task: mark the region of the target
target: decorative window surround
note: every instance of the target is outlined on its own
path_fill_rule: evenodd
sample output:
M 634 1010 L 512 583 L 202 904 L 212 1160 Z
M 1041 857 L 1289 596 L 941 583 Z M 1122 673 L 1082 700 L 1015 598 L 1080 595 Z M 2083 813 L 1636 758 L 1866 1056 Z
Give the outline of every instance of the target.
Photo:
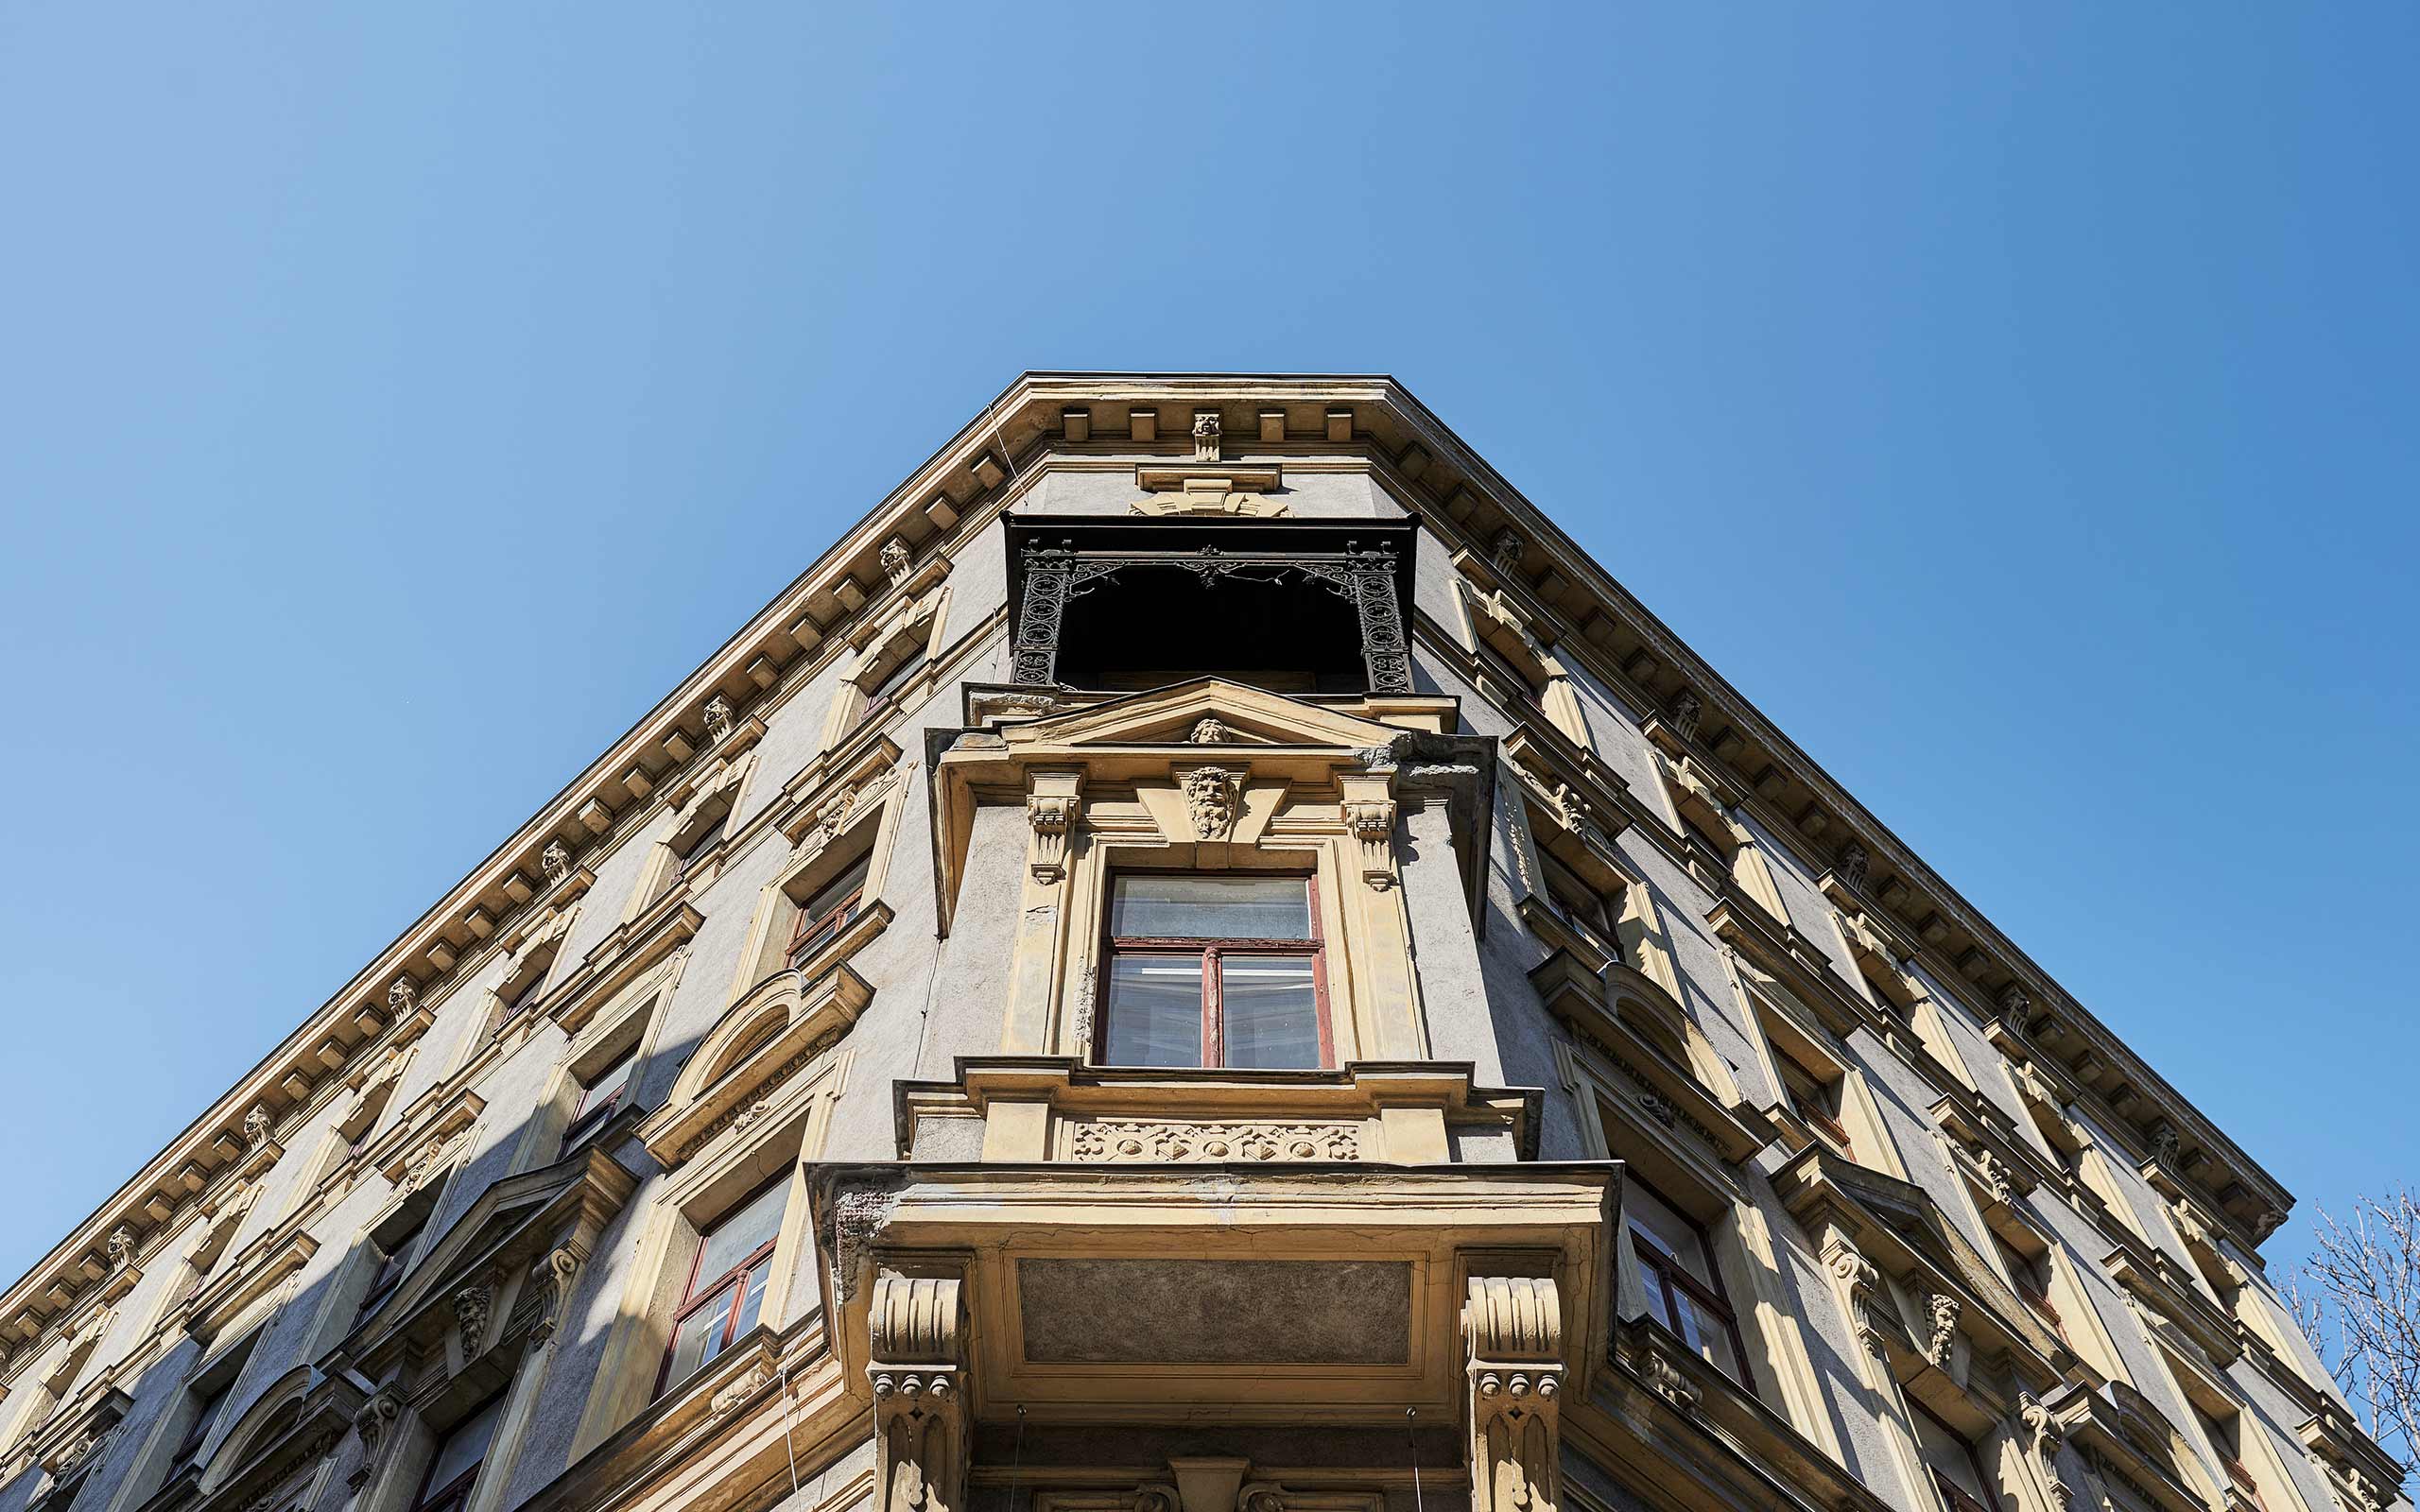
M 2402 1467 L 2363 1432 L 2349 1413 L 2323 1396 L 2313 1416 L 2297 1426 L 2296 1435 L 2343 1508 L 2380 1509 L 2393 1503 L 2402 1477 Z
M 1660 986 L 1634 969 L 1616 966 L 1600 972 L 1588 971 L 1566 952 L 1558 951 L 1529 974 L 1550 1013 L 1569 1029 L 1574 1042 L 1555 1047 L 1567 1085 L 1577 1093 L 1590 1083 L 1610 1102 L 1654 1128 L 1651 1138 L 1702 1189 L 1736 1189 L 1736 1179 L 1726 1168 L 1738 1166 L 1773 1138 L 1772 1125 L 1742 1100 L 1726 1103 L 1664 1048 L 1674 1035 L 1694 1035 L 1694 1028 Z
M 2042 1404 L 2063 1440 L 2077 1451 L 2086 1469 L 2091 1505 L 2118 1505 L 2108 1494 L 2107 1483 L 2114 1481 L 2136 1500 L 2161 1512 L 2207 1512 L 2208 1503 L 2188 1480 L 2180 1461 L 2191 1463 L 2191 1452 L 2173 1424 L 2136 1390 L 2121 1382 L 2112 1382 L 2099 1393 L 2074 1383 L 2044 1398 Z
M 854 754 L 827 752 L 787 782 L 770 819 L 797 850 L 761 895 L 728 994 L 733 1005 L 775 976 L 817 977 L 854 956 L 887 928 L 895 911 L 879 898 L 887 884 L 904 800 L 912 791 L 915 764 L 900 764 L 901 749 L 886 736 L 850 749 Z M 800 905 L 861 857 L 868 863 L 856 914 L 836 936 L 818 947 L 793 970 L 786 956 Z
M 427 1090 L 403 1111 L 392 1127 L 373 1143 L 366 1155 L 366 1161 L 403 1193 L 418 1192 L 445 1171 L 466 1143 L 486 1105 L 483 1096 L 464 1086 L 450 1091 L 441 1083 Z
M 698 1045 L 664 1105 L 642 1124 L 638 1133 L 651 1155 L 667 1169 L 679 1168 L 719 1136 L 741 1137 L 761 1122 L 785 1110 L 793 1081 L 810 1085 L 823 1078 L 808 1069 L 837 1047 L 871 1002 L 873 988 L 850 966 L 841 963 L 803 984 L 794 972 L 769 978 L 734 1005 Z
M 1346 697 L 1314 703 L 1208 677 L 989 730 L 936 735 L 935 845 L 943 933 L 962 885 L 977 808 L 1022 798 L 1030 832 L 1003 1053 L 1049 1052 L 1092 1043 L 1092 1007 L 1110 872 L 1121 868 L 1215 870 L 1232 867 L 1312 871 L 1330 950 L 1329 1021 L 1337 1058 L 1422 1058 L 1427 1052 L 1392 836 L 1397 824 L 1427 825 L 1459 860 L 1466 905 L 1478 910 L 1493 769 L 1491 743 L 1408 730 L 1374 720 L 1370 702 Z M 1425 703 L 1429 720 L 1450 708 L 1448 700 L 1385 699 L 1388 713 Z
M 538 1006 L 567 1034 L 575 1037 L 602 1009 L 641 975 L 686 946 L 703 925 L 703 917 L 684 897 L 667 896 L 637 917 L 621 924 L 587 953 L 570 973 L 559 976 L 546 991 L 548 1000 Z
M 218 1450 L 199 1480 L 198 1491 L 206 1505 L 228 1507 L 314 1505 L 327 1493 L 336 1476 L 336 1453 L 367 1395 L 341 1372 L 315 1376 L 308 1366 L 299 1366 L 261 1394 L 231 1427 L 221 1432 Z
M 785 1329 L 797 1269 L 813 1256 L 804 1186 L 809 1167 L 822 1157 L 834 1105 L 845 1084 L 850 1055 L 844 1048 L 793 1067 L 794 1055 L 773 1057 L 739 1049 L 763 1011 L 778 1005 L 786 1016 L 790 1005 L 757 1000 L 727 1015 L 693 1057 L 672 1097 L 634 1126 L 650 1150 L 662 1145 L 679 1156 L 666 1185 L 634 1228 L 634 1254 L 572 1444 L 574 1460 L 614 1436 L 641 1414 L 670 1412 L 678 1421 L 722 1416 L 765 1384 L 752 1377 L 755 1366 L 727 1363 L 759 1349 L 745 1334 L 696 1378 L 718 1383 L 706 1397 L 677 1382 L 662 1399 L 654 1394 L 673 1324 L 666 1295 L 676 1298 L 704 1230 L 785 1170 L 789 1193 L 759 1316 L 759 1335 Z M 736 1071 L 758 1090 L 756 1099 L 700 1115 L 696 1099 L 700 1090 L 721 1104 L 718 1089 L 697 1087 L 690 1074 L 704 1074 L 700 1056 L 728 1063 L 738 1049 Z M 794 1368 L 804 1359 L 791 1350 Z
M 255 1303 L 307 1264 L 320 1247 L 319 1241 L 297 1227 L 280 1226 L 285 1231 L 274 1230 L 262 1235 L 226 1265 L 224 1274 L 197 1292 L 187 1306 L 187 1330 L 200 1338 L 214 1338 L 244 1314 Z
M 1910 1177 L 1858 1068 L 1841 1050 L 1838 1040 L 1816 1025 L 1813 1016 L 1779 984 L 1745 967 L 1737 972 L 1750 1021 L 1758 1032 L 1750 1039 L 1769 1083 L 1781 1093 L 1775 1102 L 1763 1109 L 1767 1119 L 1787 1133 L 1791 1154 L 1812 1143 L 1817 1133 L 1793 1106 L 1786 1084 L 1787 1059 L 1814 1080 L 1836 1091 L 1838 1133 L 1849 1146 L 1848 1157 L 1902 1179 Z
M 1644 1314 L 1614 1325 L 1613 1360 L 1618 1370 L 1615 1383 L 1625 1416 L 1640 1421 L 1673 1413 L 1697 1420 L 1742 1449 L 1746 1461 L 1736 1469 L 1727 1464 L 1708 1464 L 1698 1472 L 1720 1477 L 1721 1503 L 1749 1505 L 1774 1501 L 1771 1486 L 1750 1465 L 1774 1472 L 1808 1506 L 1853 1508 L 1884 1505 L 1846 1469 L 1837 1445 L 1813 1437 L 1750 1390 L 1698 1356 L 1685 1342 Z
M 2002 1395 L 2009 1384 L 2048 1392 L 2077 1364 L 2072 1351 L 2027 1310 L 1994 1264 L 1973 1248 L 1920 1189 L 1810 1144 L 1773 1174 L 1773 1189 L 1837 1277 L 1860 1265 L 1870 1276 L 1850 1275 L 1851 1314 L 1869 1353 L 1886 1365 L 1889 1378 L 1906 1387 L 1927 1377 L 2000 1417 L 2015 1406 Z M 1974 1410 L 1945 1395 L 1935 1400 L 1929 1382 L 1919 1391 L 1932 1409 L 1963 1430 Z
M 1525 602 L 1506 592 L 1499 575 L 1484 561 L 1467 551 L 1455 553 L 1450 560 L 1457 573 L 1458 600 L 1463 609 L 1469 640 L 1465 644 L 1474 653 L 1483 644 L 1504 658 L 1530 685 L 1508 691 L 1514 696 L 1497 700 L 1515 710 L 1533 702 L 1560 733 L 1583 748 L 1588 743 L 1586 725 L 1564 662 L 1557 654 L 1557 632 Z M 1481 658 L 1479 674 L 1486 679 L 1490 671 Z
M 2171 1347 L 2192 1352 L 2204 1369 L 2224 1370 L 2243 1353 L 2233 1318 L 2210 1302 L 2164 1253 L 2146 1245 L 2129 1245 L 2114 1250 L 2101 1262 L 2154 1337 L 2172 1335 Z
M 917 1160 L 919 1148 L 980 1148 L 986 1161 L 1178 1162 L 1338 1160 L 1440 1164 L 1451 1161 L 1455 1133 L 1502 1133 L 1524 1160 L 1535 1158 L 1539 1091 L 1475 1088 L 1468 1064 L 1357 1062 L 1334 1071 L 1170 1070 L 1092 1066 L 1071 1057 L 960 1057 L 957 1081 L 900 1082 L 897 1093 L 899 1157 Z
M 868 723 L 870 693 L 897 667 L 921 653 L 925 664 L 890 697 L 893 710 L 920 703 L 942 677 L 950 589 L 943 584 L 950 565 L 946 558 L 936 558 L 901 583 L 898 594 L 881 613 L 863 616 L 844 640 L 855 654 L 855 664 L 838 684 L 828 712 L 821 745 L 828 750 L 844 745 Z
M 444 1377 L 456 1377 L 491 1351 L 532 1339 L 543 1344 L 560 1318 L 569 1283 L 600 1234 L 635 1190 L 636 1179 L 605 1152 L 599 1140 L 551 1165 L 496 1181 L 441 1233 L 427 1242 L 402 1282 L 360 1322 L 347 1342 L 350 1365 L 372 1380 L 384 1380 L 422 1360 L 442 1360 Z

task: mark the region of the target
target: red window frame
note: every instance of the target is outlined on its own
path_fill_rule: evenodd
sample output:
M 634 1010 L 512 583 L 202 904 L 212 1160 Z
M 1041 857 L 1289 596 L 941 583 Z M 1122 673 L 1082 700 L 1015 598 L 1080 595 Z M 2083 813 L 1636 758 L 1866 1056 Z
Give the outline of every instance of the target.
M 860 704 L 850 729 L 853 732 L 878 718 L 891 708 L 899 690 L 930 662 L 929 645 L 921 642 L 896 664 L 885 672 L 872 688 L 859 687 Z
M 1324 964 L 1324 939 L 1315 873 L 1252 873 L 1259 877 L 1281 876 L 1302 883 L 1307 902 L 1308 939 L 1173 936 L 1119 936 L 1110 933 L 1112 908 L 1104 907 L 1104 942 L 1097 986 L 1097 998 L 1104 1006 L 1095 1029 L 1092 1056 L 1097 1063 L 1105 1063 L 1111 1016 L 1106 1010 L 1114 964 L 1119 957 L 1197 957 L 1201 964 L 1201 1015 L 1200 1069 L 1224 1069 L 1223 1017 L 1219 965 L 1222 954 L 1306 957 L 1311 963 L 1320 1068 L 1332 1068 L 1335 1058 Z M 1152 875 L 1190 875 L 1195 873 L 1165 869 L 1121 869 L 1111 874 L 1111 895 L 1118 878 Z
M 466 1504 L 493 1446 L 494 1427 L 491 1428 L 489 1443 L 481 1449 L 480 1457 L 443 1486 L 432 1487 L 429 1484 L 442 1456 L 442 1450 L 451 1435 L 487 1411 L 503 1393 L 485 1400 L 458 1419 L 454 1429 L 439 1437 L 412 1505 L 412 1512 L 452 1512 Z
M 1733 1378 L 1744 1386 L 1747 1354 L 1735 1313 L 1722 1291 L 1714 1248 L 1703 1224 L 1651 1185 L 1631 1173 L 1625 1178 L 1646 1192 L 1687 1225 L 1696 1240 L 1711 1283 L 1699 1280 L 1678 1257 L 1669 1254 L 1652 1233 L 1626 1214 L 1625 1223 L 1656 1321 L 1677 1335 L 1682 1333 L 1677 1292 L 1685 1293 L 1698 1306 L 1720 1320 L 1731 1345 L 1732 1356 L 1739 1373 Z
M 682 1324 L 735 1286 L 744 1290 L 758 1269 L 769 1265 L 779 1243 L 780 1224 L 767 1240 L 717 1277 L 704 1279 L 703 1290 L 696 1269 L 702 1262 L 713 1233 L 752 1207 L 762 1195 L 789 1179 L 786 1173 L 754 1189 L 729 1207 L 723 1218 L 700 1234 L 683 1300 L 672 1316 L 666 1349 L 653 1392 L 659 1397 L 673 1383 L 668 1376 L 681 1338 Z M 711 1360 L 729 1349 L 735 1337 L 740 1310 L 735 1299 Z
M 810 914 L 809 908 L 833 885 L 827 882 L 801 904 L 785 958 L 790 968 L 799 969 L 803 960 L 838 936 L 855 919 L 861 906 L 870 874 L 871 853 L 853 861 L 835 877 L 835 883 L 854 871 L 858 872 L 855 885 L 839 902 L 817 914 Z
M 1777 1046 L 1773 1051 L 1779 1064 L 1783 1088 L 1789 1104 L 1802 1120 L 1830 1138 L 1844 1155 L 1854 1157 L 1854 1142 L 1834 1108 L 1825 1105 L 1841 1096 L 1842 1081 L 1824 1082 Z M 1803 1091 L 1797 1081 L 1803 1080 L 1810 1091 Z
M 593 1108 L 588 1104 L 596 1083 L 583 1084 L 580 1096 L 565 1127 L 563 1148 L 567 1151 L 574 1148 L 608 1118 L 620 1104 L 629 1090 L 629 1074 L 626 1070 L 623 1076 L 605 1099 Z M 628 1067 L 635 1058 L 636 1050 L 633 1046 L 599 1071 L 596 1082 L 600 1082 L 613 1072 Z

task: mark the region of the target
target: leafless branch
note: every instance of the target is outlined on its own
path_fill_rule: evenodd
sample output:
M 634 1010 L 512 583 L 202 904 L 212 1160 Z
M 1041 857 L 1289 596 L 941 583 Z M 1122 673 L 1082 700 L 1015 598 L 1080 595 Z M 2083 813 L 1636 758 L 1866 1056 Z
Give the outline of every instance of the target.
M 2420 1202 L 2410 1190 L 2396 1190 L 2382 1200 L 2359 1197 L 2348 1222 L 2321 1211 L 2312 1256 L 2281 1293 L 2297 1325 L 2345 1393 L 2375 1440 L 2408 1466 L 2420 1454 Z

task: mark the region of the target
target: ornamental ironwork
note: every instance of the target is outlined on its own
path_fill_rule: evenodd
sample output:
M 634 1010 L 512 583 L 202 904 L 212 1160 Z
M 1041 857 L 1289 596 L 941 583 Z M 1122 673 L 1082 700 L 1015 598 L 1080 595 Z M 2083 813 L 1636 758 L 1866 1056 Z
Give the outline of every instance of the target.
M 1054 686 L 1065 606 L 1132 567 L 1176 568 L 1192 574 L 1205 590 L 1230 581 L 1276 585 L 1294 579 L 1314 582 L 1351 604 L 1356 611 L 1371 693 L 1406 695 L 1411 692 L 1409 649 L 1396 587 L 1396 554 L 1391 546 L 1361 549 L 1349 540 L 1341 552 L 1233 551 L 1207 544 L 1193 550 L 1094 552 L 1078 550 L 1071 542 L 1028 544 L 1024 551 L 1024 592 L 1019 610 L 1011 681 L 1021 686 Z

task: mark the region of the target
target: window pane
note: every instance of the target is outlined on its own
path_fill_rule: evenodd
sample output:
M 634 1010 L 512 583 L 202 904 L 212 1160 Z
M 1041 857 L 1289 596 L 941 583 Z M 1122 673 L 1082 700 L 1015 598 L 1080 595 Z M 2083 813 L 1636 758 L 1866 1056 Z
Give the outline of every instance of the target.
M 1737 1381 L 1742 1378 L 1726 1320 L 1721 1314 L 1707 1307 L 1676 1284 L 1673 1297 L 1680 1315 L 1674 1328 L 1695 1351 Z
M 1703 1247 L 1695 1225 L 1636 1181 L 1626 1182 L 1620 1202 L 1633 1229 L 1703 1282 L 1713 1284 L 1715 1280 L 1707 1271 Z
M 758 1265 L 750 1275 L 743 1284 L 738 1314 L 733 1332 L 734 1338 L 745 1333 L 757 1324 L 771 1266 L 768 1263 Z
M 1123 937 L 1307 939 L 1311 937 L 1307 884 L 1300 877 L 1181 874 L 1124 876 L 1115 882 L 1111 917 L 1112 934 Z
M 705 1237 L 695 1275 L 697 1286 L 711 1285 L 777 1234 L 785 1212 L 787 1186 L 785 1181 L 768 1188 L 713 1228 Z
M 1224 955 L 1219 959 L 1224 1057 L 1226 1066 L 1260 1069 L 1317 1068 L 1321 1062 L 1312 960 L 1302 956 Z
M 1107 990 L 1105 1060 L 1122 1066 L 1198 1067 L 1201 1058 L 1201 961 L 1196 956 L 1125 955 L 1112 959 Z
M 870 855 L 860 858 L 813 894 L 802 907 L 803 915 L 811 919 L 819 919 L 846 902 L 862 888 L 870 868 Z
M 626 1053 L 599 1074 L 596 1080 L 585 1089 L 578 1106 L 575 1118 L 607 1108 L 617 1098 L 627 1084 L 634 1062 L 634 1054 Z
M 738 1287 L 728 1287 L 712 1301 L 687 1315 L 678 1326 L 671 1348 L 666 1381 L 667 1386 L 678 1383 L 721 1350 L 734 1302 L 738 1295 Z
M 451 1430 L 440 1443 L 427 1482 L 431 1490 L 441 1489 L 481 1462 L 493 1438 L 503 1400 L 499 1398 L 491 1400 Z
M 887 698 L 914 676 L 927 661 L 927 646 L 920 644 L 890 670 L 883 674 L 874 685 L 866 692 L 867 701 L 872 702 Z

